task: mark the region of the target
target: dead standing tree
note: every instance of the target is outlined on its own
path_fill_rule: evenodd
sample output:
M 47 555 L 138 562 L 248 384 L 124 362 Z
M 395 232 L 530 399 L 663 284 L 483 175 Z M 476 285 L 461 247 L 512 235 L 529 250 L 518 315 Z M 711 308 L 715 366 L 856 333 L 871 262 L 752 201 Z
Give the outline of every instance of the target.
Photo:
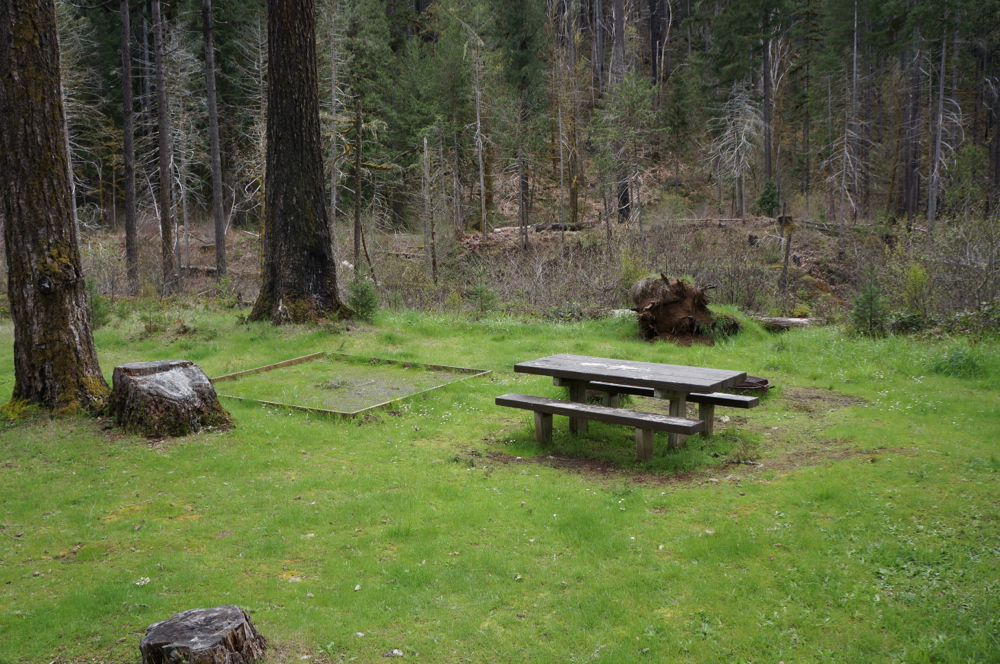
M 343 316 L 351 313 L 339 299 L 328 215 L 320 135 L 317 56 L 315 39 L 316 13 L 315 0 L 268 0 L 268 90 L 266 198 L 263 234 L 264 251 L 261 290 L 250 316 L 252 320 L 268 320 L 276 324 L 306 320 L 312 317 Z
M 0 217 L 5 223 L 6 254 L 8 265 L 8 291 L 14 328 L 15 384 L 11 400 L 23 400 L 62 412 L 101 408 L 110 391 L 101 373 L 93 342 L 75 229 L 64 128 L 64 112 L 60 89 L 59 56 L 53 0 L 7 0 L 0 4 L 0 135 Z
M 746 215 L 746 177 L 751 173 L 764 125 L 759 106 L 745 84 L 741 83 L 734 87 L 729 100 L 723 104 L 721 117 L 716 122 L 719 133 L 710 146 L 709 158 L 719 165 L 720 174 L 724 173 L 734 181 L 735 216 L 742 218 Z

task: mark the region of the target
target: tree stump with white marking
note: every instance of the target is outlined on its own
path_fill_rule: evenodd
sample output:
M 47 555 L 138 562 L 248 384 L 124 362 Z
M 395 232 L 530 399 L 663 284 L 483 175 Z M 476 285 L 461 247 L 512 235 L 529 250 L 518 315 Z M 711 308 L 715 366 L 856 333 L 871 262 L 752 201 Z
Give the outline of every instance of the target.
M 184 436 L 207 427 L 226 429 L 232 426 L 232 418 L 220 404 L 211 381 L 197 365 L 185 360 L 138 362 L 116 366 L 113 375 L 113 388 L 109 403 L 109 409 L 123 429 L 150 437 L 171 436 Z

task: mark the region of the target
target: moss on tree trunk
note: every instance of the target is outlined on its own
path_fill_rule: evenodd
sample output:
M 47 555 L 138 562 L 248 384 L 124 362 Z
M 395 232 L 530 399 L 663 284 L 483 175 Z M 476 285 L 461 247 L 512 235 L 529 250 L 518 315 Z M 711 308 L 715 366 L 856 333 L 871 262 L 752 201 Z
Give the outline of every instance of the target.
M 8 294 L 14 326 L 15 385 L 11 399 L 23 400 L 69 414 L 79 409 L 97 410 L 102 407 L 110 391 L 99 369 L 91 332 L 88 307 L 74 224 L 73 203 L 68 171 L 54 6 L 52 0 L 8 0 L 0 4 L 0 204 L 0 215 L 5 223 L 6 254 L 8 265 Z

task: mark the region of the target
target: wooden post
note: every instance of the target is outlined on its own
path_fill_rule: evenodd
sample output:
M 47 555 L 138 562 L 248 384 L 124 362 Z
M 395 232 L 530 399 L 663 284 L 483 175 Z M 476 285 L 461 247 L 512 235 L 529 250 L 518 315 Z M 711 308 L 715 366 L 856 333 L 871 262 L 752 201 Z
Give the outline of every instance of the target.
M 541 444 L 552 443 L 553 416 L 551 414 L 543 413 L 535 411 L 534 414 L 535 432 L 536 442 Z
M 702 437 L 706 438 L 710 436 L 714 433 L 714 416 L 715 404 L 700 403 L 699 406 L 699 418 L 703 420 L 705 424 L 704 429 L 702 433 Z
M 619 394 L 611 392 L 602 392 L 602 405 L 615 408 L 619 407 Z
M 638 461 L 647 461 L 652 459 L 653 454 L 654 430 L 650 429 L 646 429 L 636 428 L 636 452 Z

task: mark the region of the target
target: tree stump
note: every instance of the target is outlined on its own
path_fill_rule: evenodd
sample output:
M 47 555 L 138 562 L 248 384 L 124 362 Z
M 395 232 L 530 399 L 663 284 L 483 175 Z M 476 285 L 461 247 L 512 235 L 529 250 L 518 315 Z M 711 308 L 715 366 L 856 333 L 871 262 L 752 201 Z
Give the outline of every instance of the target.
M 184 436 L 198 431 L 205 427 L 227 428 L 232 425 L 231 416 L 220 404 L 213 386 L 209 379 L 197 365 L 185 360 L 129 363 L 116 367 L 113 374 L 113 386 L 109 407 L 123 429 L 151 437 L 168 436 Z
M 208 609 L 192 609 L 178 613 L 166 620 L 150 625 L 140 643 L 140 650 L 143 664 L 247 664 L 262 656 L 267 646 L 267 640 L 258 633 L 247 614 L 236 605 L 224 605 Z
M 713 313 L 707 308 L 708 300 L 705 290 L 691 283 L 661 275 L 659 279 L 651 277 L 640 280 L 630 289 L 630 295 L 638 315 L 638 321 L 641 335 L 645 339 L 688 337 L 706 335 L 713 326 Z

